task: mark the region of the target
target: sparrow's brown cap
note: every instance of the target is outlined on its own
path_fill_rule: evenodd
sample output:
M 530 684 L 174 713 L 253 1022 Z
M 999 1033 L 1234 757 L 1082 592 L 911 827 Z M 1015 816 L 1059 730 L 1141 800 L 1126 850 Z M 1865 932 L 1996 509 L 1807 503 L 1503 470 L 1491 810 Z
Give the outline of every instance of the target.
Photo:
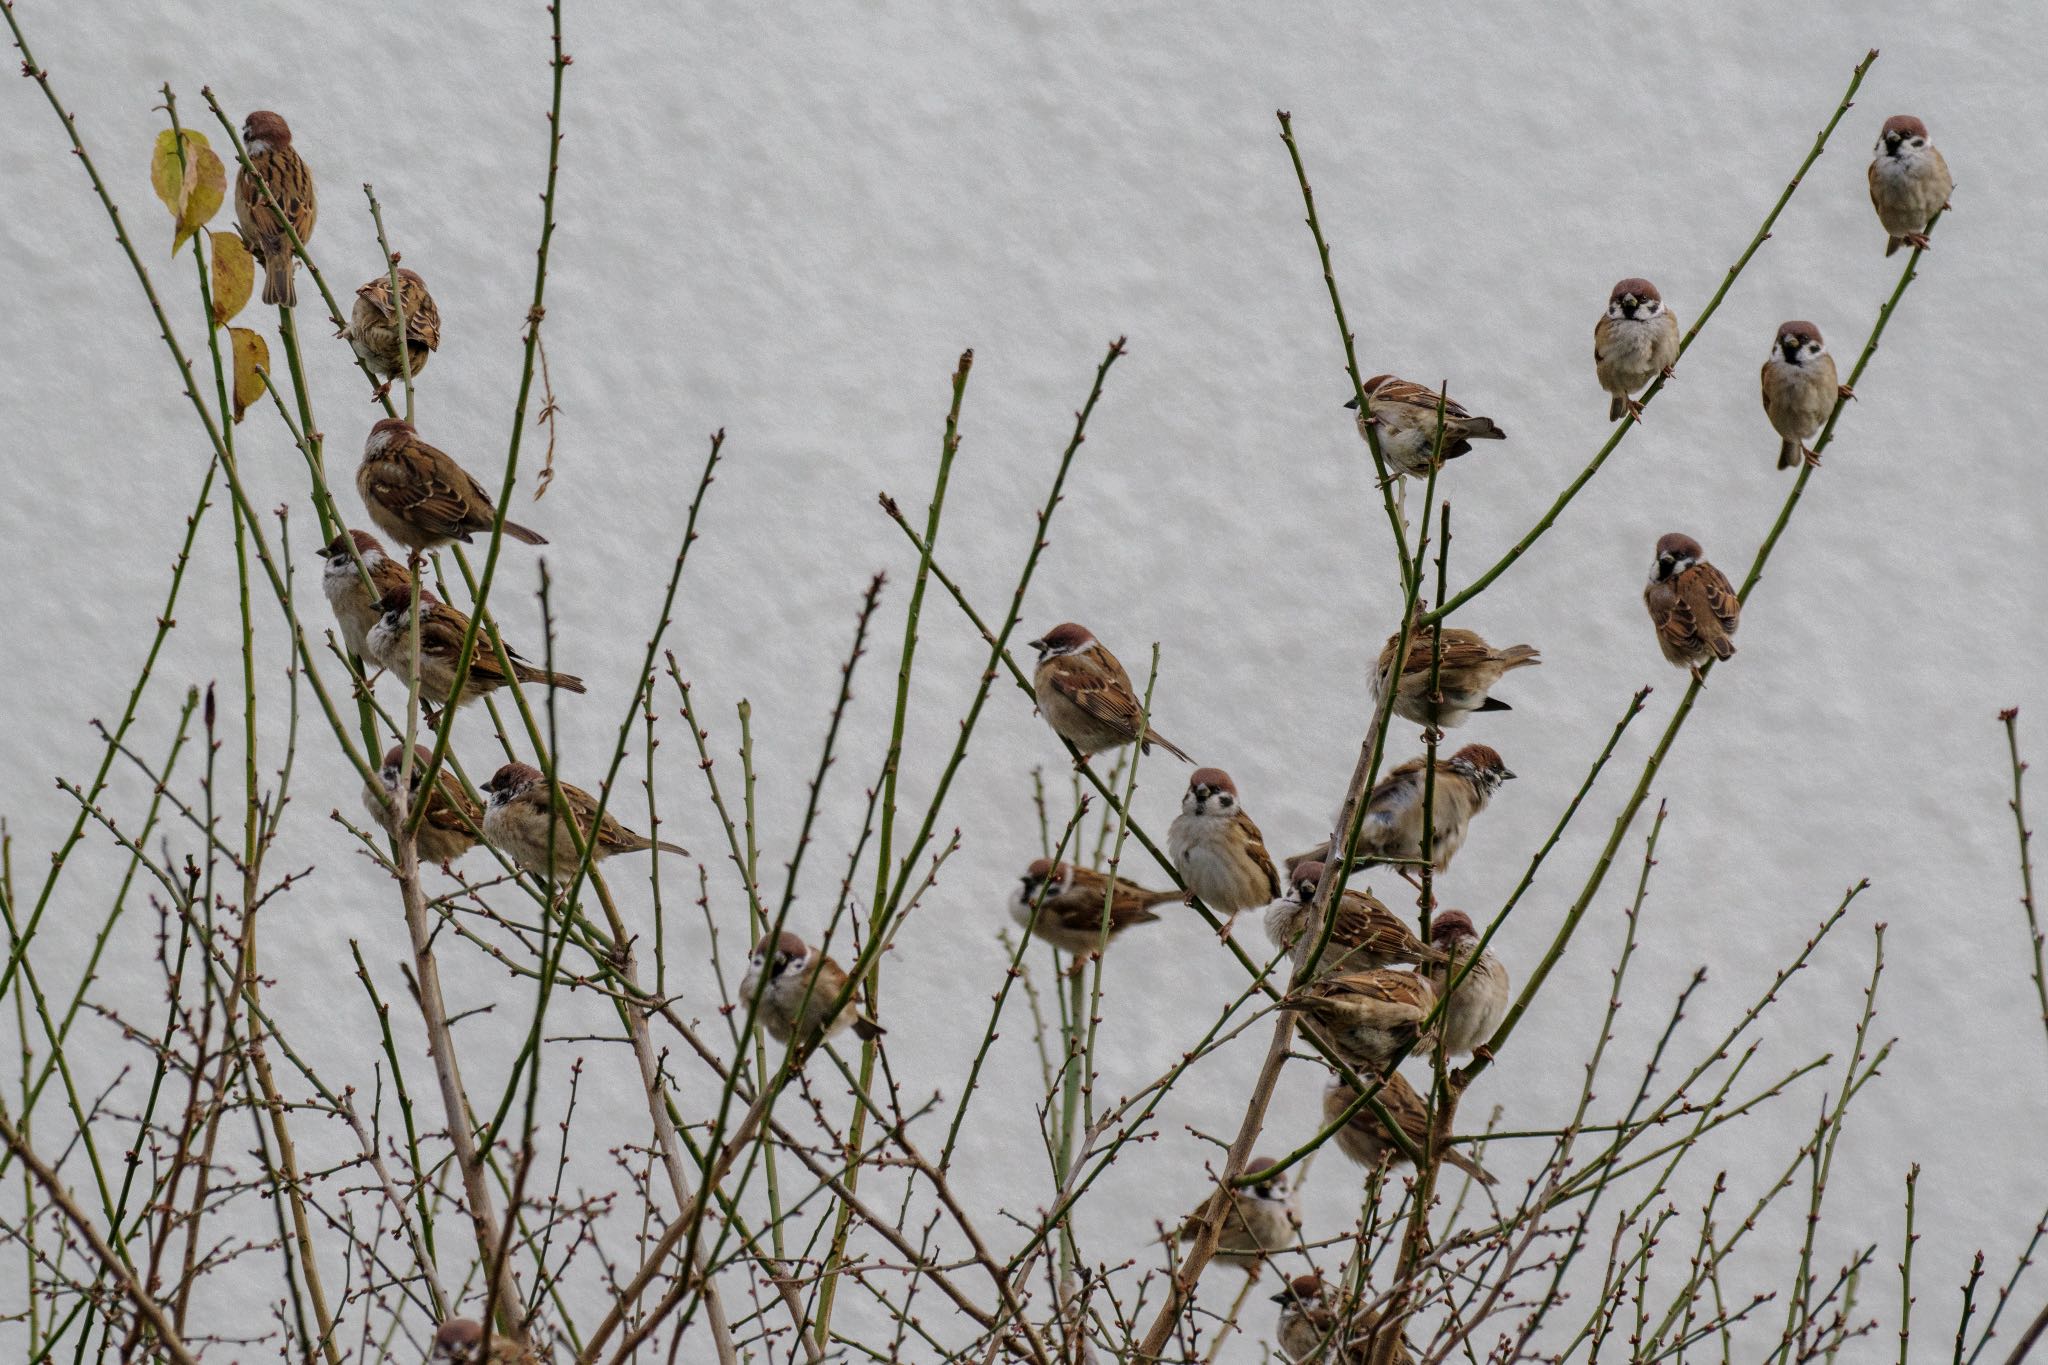
M 772 938 L 764 935 L 754 949 L 754 957 L 766 959 L 774 952 L 791 959 L 808 956 L 808 946 L 800 936 L 792 931 L 785 929 Z
M 484 791 L 516 793 L 543 779 L 543 775 L 538 769 L 526 764 L 513 762 L 503 765 L 484 786 Z
M 1919 117 L 1908 115 L 1895 115 L 1885 120 L 1880 137 L 1888 141 L 1898 140 L 1910 137 L 1928 138 L 1928 131 L 1923 121 Z
M 259 140 L 278 146 L 288 146 L 292 139 L 290 128 L 282 116 L 272 111 L 260 110 L 249 113 L 241 130 L 244 141 Z
M 1501 755 L 1490 746 L 1475 743 L 1464 746 L 1453 755 L 1453 760 L 1461 760 L 1481 771 L 1494 771 L 1510 776 Z
M 1698 561 L 1704 558 L 1704 550 L 1697 541 L 1688 535 L 1676 532 L 1664 534 L 1657 543 L 1655 554 L 1657 559 L 1676 558 L 1685 558 Z
M 1783 323 L 1778 330 L 1778 338 L 1781 343 L 1789 338 L 1803 344 L 1808 341 L 1822 344 L 1822 336 L 1817 326 L 1809 321 L 1799 320 L 1791 320 Z
M 1076 623 L 1069 622 L 1055 626 L 1039 639 L 1029 642 L 1030 647 L 1042 651 L 1051 649 L 1070 650 L 1082 648 L 1094 642 L 1095 638 L 1089 630 Z
M 1454 942 L 1477 937 L 1474 923 L 1465 912 L 1454 910 L 1447 910 L 1438 913 L 1431 922 L 1431 938 L 1433 942 L 1449 939 Z
M 1228 792 L 1234 796 L 1238 794 L 1234 781 L 1226 771 L 1219 768 L 1207 767 L 1195 770 L 1191 775 L 1189 784 L 1191 789 Z
M 357 557 L 367 558 L 373 554 L 382 555 L 384 551 L 382 543 L 369 533 L 359 530 L 349 530 L 337 535 L 320 550 L 321 555 L 328 559 L 344 558 L 348 556 L 347 540 L 352 539 Z
M 1639 301 L 1656 300 L 1661 301 L 1661 296 L 1654 284 L 1646 279 L 1638 277 L 1630 277 L 1616 283 L 1610 295 L 1610 302 L 1618 301 L 1631 294 Z

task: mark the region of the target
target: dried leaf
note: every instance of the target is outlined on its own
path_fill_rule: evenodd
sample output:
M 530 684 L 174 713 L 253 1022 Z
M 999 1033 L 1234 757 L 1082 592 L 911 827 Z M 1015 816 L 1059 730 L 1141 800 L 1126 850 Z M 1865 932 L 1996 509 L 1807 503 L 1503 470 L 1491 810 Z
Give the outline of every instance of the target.
M 178 216 L 172 254 L 192 235 L 207 224 L 220 209 L 225 197 L 225 168 L 219 156 L 207 146 L 199 134 L 187 134 L 199 141 L 196 157 L 188 146 L 188 168 L 192 173 L 183 210 Z
M 233 420 L 239 424 L 247 409 L 265 391 L 265 380 L 259 370 L 267 373 L 270 364 L 267 343 L 261 335 L 249 328 L 231 328 L 234 373 L 233 392 Z
M 254 260 L 237 232 L 212 232 L 211 285 L 214 321 L 218 325 L 225 325 L 244 307 L 253 292 Z

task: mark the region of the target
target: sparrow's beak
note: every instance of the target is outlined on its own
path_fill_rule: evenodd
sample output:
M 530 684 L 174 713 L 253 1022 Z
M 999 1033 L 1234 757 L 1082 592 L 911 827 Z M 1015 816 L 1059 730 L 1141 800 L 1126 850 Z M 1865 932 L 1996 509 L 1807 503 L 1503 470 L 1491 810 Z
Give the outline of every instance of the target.
M 1894 134 L 1885 138 L 1888 155 L 1895 157 L 1899 156 L 1902 143 L 1902 139 Z
M 1284 1291 L 1271 1296 L 1271 1301 L 1277 1304 L 1286 1304 L 1292 1301 L 1293 1297 L 1291 1291 Z
M 1043 639 L 1028 641 L 1026 646 L 1036 651 L 1041 651 L 1045 648 Z
M 1502 781 L 1511 780 L 1518 776 L 1510 770 L 1503 768 L 1500 772 L 1500 777 Z
M 1358 401 L 1355 397 L 1344 403 L 1343 408 L 1350 410 L 1356 410 L 1358 407 Z
M 1787 338 L 1781 342 L 1781 348 L 1788 363 L 1796 361 L 1799 345 L 1795 339 Z

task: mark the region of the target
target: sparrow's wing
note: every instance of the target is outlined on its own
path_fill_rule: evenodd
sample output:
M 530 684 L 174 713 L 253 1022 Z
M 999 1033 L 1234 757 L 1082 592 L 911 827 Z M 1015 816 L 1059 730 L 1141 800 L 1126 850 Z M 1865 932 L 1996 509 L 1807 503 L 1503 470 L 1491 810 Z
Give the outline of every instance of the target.
M 1476 632 L 1459 628 L 1450 628 L 1442 631 L 1440 677 L 1492 662 L 1497 655 Z M 1426 679 L 1432 666 L 1433 641 L 1426 631 L 1412 640 L 1403 678 L 1413 675 Z
M 465 538 L 475 525 L 475 511 L 469 498 L 475 482 L 443 452 L 421 441 L 391 450 L 385 459 L 400 466 L 395 474 L 387 474 L 381 467 L 371 474 L 365 491 L 402 519 L 438 538 Z
M 423 345 L 430 351 L 437 350 L 441 324 L 437 306 L 425 290 L 408 280 L 401 280 L 401 296 L 406 312 L 407 336 L 410 341 Z
M 1332 940 L 1363 950 L 1371 956 L 1382 957 L 1410 954 L 1422 945 L 1406 924 L 1376 900 L 1363 893 L 1345 892 L 1337 908 Z
M 1391 813 L 1404 807 L 1419 799 L 1424 763 L 1423 758 L 1415 758 L 1398 765 L 1384 776 L 1374 788 L 1367 803 L 1368 812 Z
M 1738 626 L 1741 603 L 1728 579 L 1719 569 L 1710 564 L 1697 563 L 1685 575 L 1685 586 L 1696 593 L 1705 612 L 1715 620 L 1724 634 L 1732 634 Z
M 1277 899 L 1281 893 L 1281 884 L 1271 856 L 1264 844 L 1261 832 L 1249 816 L 1239 808 L 1233 818 L 1233 825 L 1242 833 L 1247 854 L 1259 869 L 1265 881 L 1269 899 Z
M 1092 717 L 1127 733 L 1136 734 L 1140 727 L 1141 708 L 1120 665 L 1105 651 L 1101 651 L 1108 668 L 1093 667 L 1071 656 L 1057 662 L 1048 679 L 1051 686 L 1072 703 Z
M 438 783 L 439 797 L 430 803 L 423 819 L 424 823 L 445 832 L 474 839 L 481 828 L 482 814 L 467 799 L 450 775 L 443 773 Z
M 1647 598 L 1654 627 L 1667 648 L 1675 655 L 1688 658 L 1698 654 L 1707 647 L 1694 609 L 1683 594 L 1672 591 Z
M 1439 391 L 1409 381 L 1389 376 L 1375 388 L 1368 390 L 1368 397 L 1375 402 L 1390 402 L 1411 405 L 1433 414 L 1439 403 Z M 1443 399 L 1443 408 L 1446 419 L 1459 419 L 1469 417 L 1470 413 L 1454 400 Z
M 1867 179 L 1870 196 L 1873 207 L 1882 213 L 1882 204 L 1880 199 L 1878 165 L 1877 161 L 1874 156 L 1867 168 Z
M 357 294 L 360 299 L 388 321 L 392 315 L 388 282 L 381 277 L 366 283 L 358 289 Z

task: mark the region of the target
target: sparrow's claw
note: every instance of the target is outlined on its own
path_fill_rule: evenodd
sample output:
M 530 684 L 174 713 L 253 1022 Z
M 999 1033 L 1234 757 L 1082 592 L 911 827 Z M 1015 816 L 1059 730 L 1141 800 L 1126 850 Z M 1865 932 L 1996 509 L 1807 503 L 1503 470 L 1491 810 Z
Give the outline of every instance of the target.
M 1675 378 L 1675 366 L 1667 365 L 1661 371 L 1661 377 L 1665 380 L 1669 381 Z
M 1640 425 L 1643 421 L 1643 403 L 1633 398 L 1624 398 L 1624 404 L 1628 415 Z M 1667 368 L 1666 375 L 1670 374 Z
M 1923 232 L 1907 234 L 1901 239 L 1917 250 L 1925 251 L 1931 249 L 1931 239 Z
M 1472 1054 L 1475 1059 L 1491 1064 L 1494 1060 L 1494 1054 L 1489 1046 L 1483 1043 L 1473 1047 Z
M 1693 664 L 1689 666 L 1689 671 L 1695 684 L 1703 687 L 1705 684 L 1705 679 L 1697 664 Z
M 1810 448 L 1802 446 L 1802 455 L 1805 463 L 1811 467 L 1818 468 L 1821 464 L 1821 457 L 1817 452 Z
M 1846 384 L 1838 384 L 1838 396 L 1843 399 L 1854 400 L 1856 395 L 1852 388 Z
M 388 379 L 379 384 L 373 391 L 372 402 L 381 402 L 387 397 L 394 381 Z

